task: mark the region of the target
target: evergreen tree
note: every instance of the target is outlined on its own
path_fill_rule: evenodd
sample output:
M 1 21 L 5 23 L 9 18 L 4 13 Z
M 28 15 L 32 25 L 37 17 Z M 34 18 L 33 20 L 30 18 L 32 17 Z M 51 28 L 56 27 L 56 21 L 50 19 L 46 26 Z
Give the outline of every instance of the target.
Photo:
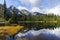
M 7 9 L 6 4 L 6 0 L 4 0 L 4 15 L 3 16 L 6 21 L 6 11 Z

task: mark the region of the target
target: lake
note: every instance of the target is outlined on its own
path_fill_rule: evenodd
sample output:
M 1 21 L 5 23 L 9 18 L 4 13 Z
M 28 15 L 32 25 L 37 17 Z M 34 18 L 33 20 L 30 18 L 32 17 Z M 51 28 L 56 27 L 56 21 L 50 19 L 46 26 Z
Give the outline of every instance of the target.
M 27 40 L 60 40 L 60 27 L 58 28 L 50 29 L 46 29 L 34 30 L 29 30 L 28 32 L 24 33 L 19 32 L 17 35 L 14 36 L 18 39 Z

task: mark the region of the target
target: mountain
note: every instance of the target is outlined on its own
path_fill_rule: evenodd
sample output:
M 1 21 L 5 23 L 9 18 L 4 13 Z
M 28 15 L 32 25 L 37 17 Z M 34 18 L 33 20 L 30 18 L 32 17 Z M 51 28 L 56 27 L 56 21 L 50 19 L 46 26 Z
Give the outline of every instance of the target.
M 30 12 L 24 9 L 21 10 L 22 14 L 28 15 L 31 14 Z
M 7 16 L 11 17 L 14 10 L 14 13 L 17 15 L 23 14 L 28 15 L 30 14 L 35 15 L 43 15 L 43 13 L 35 12 L 29 12 L 28 10 L 24 9 L 20 10 L 13 6 L 10 6 L 10 7 L 6 9 L 6 12 Z M 2 16 L 4 12 L 4 8 L 3 10 L 4 7 L 1 3 L 0 5 L 0 16 Z
M 10 14 L 14 11 L 14 13 L 19 14 L 23 14 L 27 15 L 31 13 L 30 12 L 24 9 L 20 10 L 13 6 L 11 6 L 7 9 L 7 13 L 11 13 Z
M 43 15 L 43 13 L 35 12 L 29 12 L 28 10 L 24 9 L 20 10 L 13 6 L 9 6 L 11 7 L 7 8 L 7 12 L 6 10 L 7 14 L 10 14 L 10 16 L 13 12 L 13 10 L 16 15 L 22 14 L 29 15 L 29 14 L 36 15 Z
M 17 7 L 11 6 L 7 9 L 7 13 L 11 13 L 9 14 L 13 13 L 14 10 L 14 13 L 18 14 L 17 15 L 22 13 L 16 8 Z
M 43 13 L 35 12 L 33 13 L 36 15 L 45 15 Z

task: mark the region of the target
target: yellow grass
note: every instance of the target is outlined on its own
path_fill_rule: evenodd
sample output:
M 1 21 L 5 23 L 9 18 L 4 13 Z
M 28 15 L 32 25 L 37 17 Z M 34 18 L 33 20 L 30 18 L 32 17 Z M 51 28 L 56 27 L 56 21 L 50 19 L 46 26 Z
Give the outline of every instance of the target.
M 17 33 L 17 32 L 23 28 L 23 26 L 18 26 L 20 25 L 16 26 L 1 26 L 0 29 L 0 35 L 7 35 L 5 34 L 13 35 Z

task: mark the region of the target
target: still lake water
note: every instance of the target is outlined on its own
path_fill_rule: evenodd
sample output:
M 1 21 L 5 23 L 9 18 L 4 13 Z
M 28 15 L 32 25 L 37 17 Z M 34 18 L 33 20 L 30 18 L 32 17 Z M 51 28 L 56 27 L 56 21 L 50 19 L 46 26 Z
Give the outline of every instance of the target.
M 53 29 L 46 29 L 34 30 L 29 30 L 28 32 L 24 33 L 19 32 L 15 37 L 20 38 L 27 38 L 29 40 L 60 40 L 60 28 L 55 28 Z
M 14 38 L 9 38 L 11 37 L 7 36 L 8 40 L 15 40 L 19 38 L 21 38 L 23 40 L 60 40 L 60 28 L 56 28 L 52 29 L 46 29 L 34 30 L 29 30 L 28 32 L 24 33 L 18 32 L 20 33 L 16 34 Z

